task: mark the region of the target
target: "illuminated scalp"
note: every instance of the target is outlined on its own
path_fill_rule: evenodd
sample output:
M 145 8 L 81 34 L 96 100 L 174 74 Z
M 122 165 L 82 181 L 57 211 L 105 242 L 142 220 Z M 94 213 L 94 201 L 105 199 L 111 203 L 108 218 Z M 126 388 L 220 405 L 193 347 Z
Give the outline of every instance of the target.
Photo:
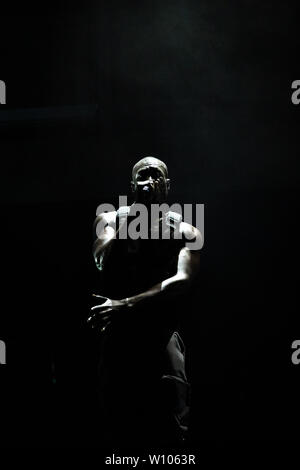
M 134 179 L 137 172 L 142 168 L 149 166 L 153 166 L 158 168 L 162 170 L 166 178 L 168 177 L 168 170 L 166 164 L 162 161 L 156 158 L 151 156 L 146 156 L 148 157 L 143 158 L 136 163 L 133 167 L 132 172 L 132 178 Z

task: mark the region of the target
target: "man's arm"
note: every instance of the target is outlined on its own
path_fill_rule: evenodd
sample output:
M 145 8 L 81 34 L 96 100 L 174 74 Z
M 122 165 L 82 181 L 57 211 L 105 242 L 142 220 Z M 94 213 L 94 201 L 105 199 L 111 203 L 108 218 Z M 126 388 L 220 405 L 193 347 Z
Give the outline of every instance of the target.
M 188 286 L 199 270 L 200 258 L 200 250 L 191 250 L 184 246 L 180 251 L 178 256 L 177 271 L 175 275 L 155 285 L 146 291 L 123 300 L 129 307 L 137 305 L 144 301 L 158 296 L 162 297 L 171 296 L 182 293 Z M 200 241 L 202 238 L 200 231 L 189 224 L 182 222 L 181 225 L 181 232 L 190 240 L 197 237 Z
M 179 251 L 177 266 L 177 271 L 175 275 L 155 285 L 149 289 L 141 293 L 131 297 L 118 300 L 112 299 L 98 295 L 94 296 L 104 303 L 95 306 L 91 308 L 91 315 L 87 321 L 94 327 L 99 323 L 103 332 L 111 322 L 111 316 L 113 311 L 134 306 L 150 300 L 163 297 L 166 298 L 181 293 L 187 288 L 199 269 L 200 255 L 199 257 L 200 250 L 191 250 L 186 246 Z M 180 226 L 181 233 L 188 239 L 198 240 L 197 246 L 202 246 L 202 237 L 200 231 L 189 224 L 182 222 Z M 96 260 L 100 253 L 101 258 L 102 250 L 110 244 L 110 237 L 112 233 L 105 235 L 103 232 L 104 241 L 101 243 L 94 245 L 94 256 Z
M 115 237 L 115 229 L 110 224 L 114 224 L 116 217 L 116 212 L 106 212 L 108 213 L 103 213 L 97 216 L 94 222 L 93 228 L 94 236 L 95 240 L 93 244 L 93 255 L 96 265 L 99 270 L 103 270 L 103 259 L 105 251 L 110 247 Z

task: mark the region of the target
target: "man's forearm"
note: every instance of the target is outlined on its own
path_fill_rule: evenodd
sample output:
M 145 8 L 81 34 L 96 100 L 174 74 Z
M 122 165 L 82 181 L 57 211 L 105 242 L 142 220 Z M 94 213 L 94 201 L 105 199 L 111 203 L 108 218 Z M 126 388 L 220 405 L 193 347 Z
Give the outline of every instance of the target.
M 155 285 L 146 291 L 126 299 L 126 303 L 130 306 L 134 306 L 148 300 L 152 298 L 156 299 L 161 297 L 164 298 L 167 296 L 173 296 L 180 293 L 185 290 L 188 284 L 188 280 L 186 276 L 177 274 Z

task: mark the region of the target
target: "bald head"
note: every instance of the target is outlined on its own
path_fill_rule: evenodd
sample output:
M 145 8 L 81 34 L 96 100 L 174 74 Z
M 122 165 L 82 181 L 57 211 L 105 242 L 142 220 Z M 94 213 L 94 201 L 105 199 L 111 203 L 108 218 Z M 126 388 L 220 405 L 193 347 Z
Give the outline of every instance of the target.
M 166 164 L 162 161 L 152 156 L 148 156 L 138 161 L 134 166 L 132 170 L 132 180 L 131 184 L 132 190 L 135 194 L 136 202 L 140 202 L 144 204 L 163 203 L 167 197 L 170 185 L 170 181 L 168 178 L 168 170 Z
M 136 163 L 133 167 L 132 172 L 132 178 L 134 181 L 137 172 L 142 168 L 153 167 L 159 168 L 164 174 L 165 178 L 169 177 L 168 176 L 168 170 L 166 164 L 162 161 L 156 158 L 151 156 L 146 156 L 148 157 L 143 158 Z

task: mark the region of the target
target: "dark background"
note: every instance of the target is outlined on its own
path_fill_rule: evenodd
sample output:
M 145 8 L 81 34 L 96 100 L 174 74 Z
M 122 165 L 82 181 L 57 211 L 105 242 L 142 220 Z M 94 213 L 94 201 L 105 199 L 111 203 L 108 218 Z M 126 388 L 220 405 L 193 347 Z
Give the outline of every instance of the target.
M 267 1 L 212 2 L 191 0 L 166 2 L 87 1 L 83 4 L 46 2 L 39 6 L 10 4 L 1 15 L 1 50 L 0 79 L 7 83 L 7 105 L 0 107 L 2 248 L 2 298 L 0 338 L 7 342 L 7 366 L 1 366 L 1 403 L 4 434 L 1 442 L 22 446 L 71 446 L 102 445 L 94 418 L 93 372 L 97 349 L 95 338 L 85 327 L 90 294 L 97 285 L 97 273 L 91 254 L 92 226 L 97 206 L 103 202 L 117 203 L 117 196 L 129 193 L 131 167 L 141 156 L 154 155 L 168 163 L 172 186 L 171 201 L 205 203 L 205 235 L 201 271 L 188 306 L 183 308 L 182 332 L 188 351 L 188 370 L 193 389 L 192 415 L 189 444 L 197 446 L 208 438 L 220 443 L 230 439 L 297 439 L 299 369 L 291 363 L 291 342 L 300 337 L 297 313 L 297 278 L 299 168 L 297 147 L 300 110 L 291 103 L 291 82 L 300 78 L 295 10 L 293 4 Z

